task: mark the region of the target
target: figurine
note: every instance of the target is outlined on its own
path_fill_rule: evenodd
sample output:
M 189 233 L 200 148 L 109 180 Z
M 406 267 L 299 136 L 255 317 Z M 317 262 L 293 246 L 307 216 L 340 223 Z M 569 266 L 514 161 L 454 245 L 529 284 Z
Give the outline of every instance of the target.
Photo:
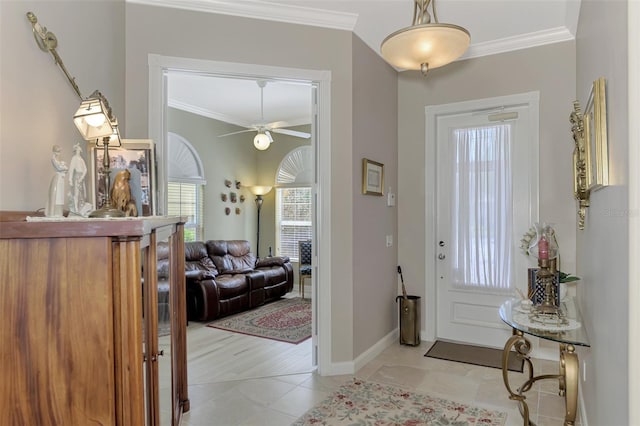
M 65 203 L 65 176 L 68 169 L 67 165 L 60 158 L 61 149 L 59 145 L 54 145 L 52 149 L 52 155 L 51 162 L 55 171 L 55 175 L 52 177 L 49 188 L 48 200 L 45 209 L 45 216 L 50 217 L 62 217 Z
M 137 206 L 135 201 L 132 197 L 129 181 L 131 177 L 131 173 L 128 169 L 124 169 L 116 174 L 110 195 L 112 206 L 115 208 L 125 212 L 125 216 L 130 216 L 134 217 L 138 216 Z
M 74 214 L 87 217 L 92 209 L 92 205 L 86 201 L 86 190 L 85 179 L 87 172 L 87 167 L 82 155 L 82 148 L 79 142 L 73 146 L 74 153 L 69 166 L 69 179 L 68 181 L 70 186 L 69 193 L 69 201 L 68 203 L 70 212 Z

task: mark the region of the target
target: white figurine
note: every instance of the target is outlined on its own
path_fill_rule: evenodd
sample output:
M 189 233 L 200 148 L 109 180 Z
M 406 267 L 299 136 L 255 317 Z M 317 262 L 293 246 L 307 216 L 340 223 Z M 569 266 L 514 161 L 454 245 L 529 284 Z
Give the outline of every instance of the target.
M 53 154 L 51 161 L 56 173 L 51 180 L 49 188 L 48 200 L 45 209 L 45 216 L 50 217 L 62 217 L 65 203 L 65 175 L 68 169 L 68 168 L 64 161 L 60 160 L 61 147 L 55 144 L 52 149 Z
M 87 167 L 82 155 L 82 148 L 79 142 L 73 146 L 74 154 L 70 162 L 69 171 L 69 183 L 70 187 L 69 192 L 69 208 L 71 213 L 82 216 L 87 216 L 92 209 L 92 205 L 86 202 L 86 190 L 85 179 L 87 172 Z

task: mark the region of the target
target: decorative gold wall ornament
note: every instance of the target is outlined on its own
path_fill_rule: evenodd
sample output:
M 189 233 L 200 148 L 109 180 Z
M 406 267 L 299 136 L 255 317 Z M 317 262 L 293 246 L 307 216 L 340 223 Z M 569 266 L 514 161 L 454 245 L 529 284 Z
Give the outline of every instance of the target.
M 574 109 L 570 115 L 571 130 L 572 130 L 574 142 L 573 163 L 574 185 L 574 196 L 578 203 L 578 229 L 583 230 L 585 226 L 586 209 L 589 205 L 590 189 L 590 173 L 588 173 L 588 168 L 591 163 L 590 154 L 590 148 L 585 138 L 584 118 L 578 101 L 573 101 Z
M 606 95 L 606 79 L 602 77 L 594 81 L 590 93 L 583 116 L 584 128 L 584 139 L 590 153 L 587 171 L 588 173 L 589 189 L 592 192 L 609 185 L 607 126 Z

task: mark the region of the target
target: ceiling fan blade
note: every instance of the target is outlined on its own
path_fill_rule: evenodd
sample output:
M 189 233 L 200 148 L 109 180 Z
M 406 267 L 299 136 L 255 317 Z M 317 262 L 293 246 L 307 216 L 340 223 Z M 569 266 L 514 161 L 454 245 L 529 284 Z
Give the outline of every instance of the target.
M 274 133 L 278 133 L 296 137 L 303 138 L 307 139 L 311 137 L 311 134 L 309 133 L 298 131 L 293 130 L 289 129 L 274 128 L 270 130 L 274 132 Z
M 228 133 L 217 136 L 219 137 L 223 137 L 238 134 L 248 132 L 253 132 L 257 130 L 253 129 L 247 129 L 245 130 L 244 130 Z
M 272 143 L 273 141 L 272 135 L 271 135 L 270 131 L 265 131 L 266 136 L 269 138 L 269 142 Z

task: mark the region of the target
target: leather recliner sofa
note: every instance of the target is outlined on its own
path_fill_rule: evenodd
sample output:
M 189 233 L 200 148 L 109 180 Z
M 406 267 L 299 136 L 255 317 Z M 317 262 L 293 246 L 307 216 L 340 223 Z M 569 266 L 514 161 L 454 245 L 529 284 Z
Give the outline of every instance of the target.
M 281 297 L 293 289 L 293 268 L 288 257 L 269 257 L 258 259 L 251 253 L 249 242 L 245 240 L 211 240 L 204 242 L 185 242 L 185 267 L 187 291 L 187 311 L 189 320 L 206 321 L 251 309 Z

